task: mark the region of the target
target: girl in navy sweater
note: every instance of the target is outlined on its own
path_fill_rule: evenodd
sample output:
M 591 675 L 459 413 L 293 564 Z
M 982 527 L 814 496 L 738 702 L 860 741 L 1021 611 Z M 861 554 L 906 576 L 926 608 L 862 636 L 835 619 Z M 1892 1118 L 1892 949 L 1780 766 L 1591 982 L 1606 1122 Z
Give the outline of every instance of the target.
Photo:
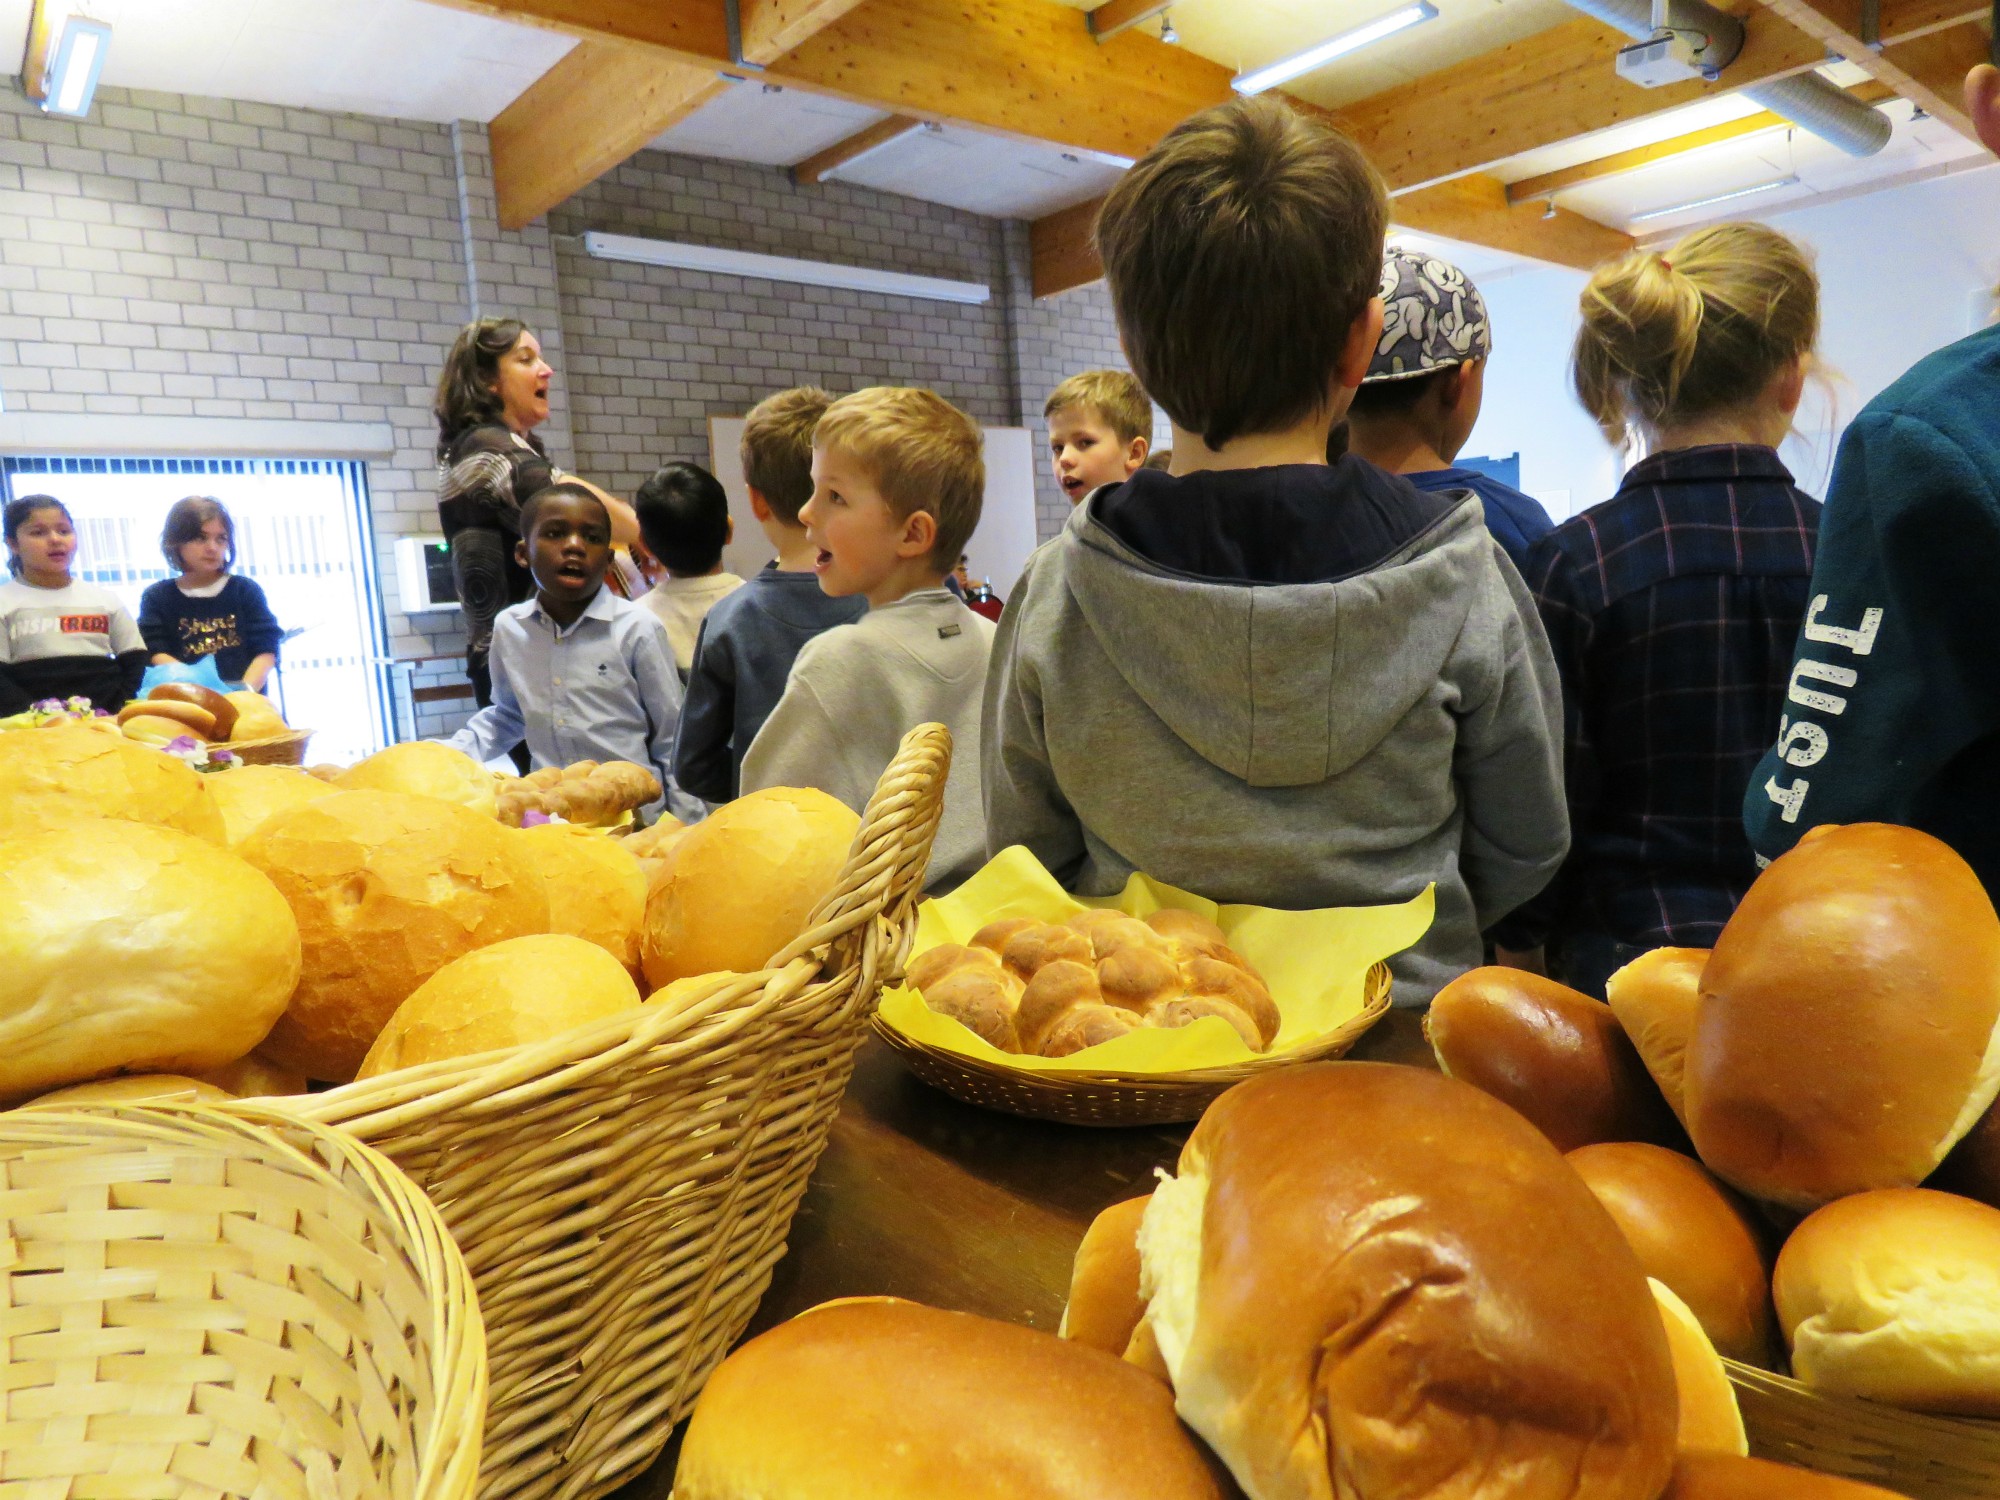
M 219 500 L 195 495 L 176 502 L 168 513 L 161 540 L 163 555 L 181 576 L 151 584 L 142 596 L 138 623 L 153 664 L 189 663 L 212 653 L 221 678 L 261 692 L 277 661 L 282 632 L 258 583 L 229 571 L 236 562 L 233 523 Z

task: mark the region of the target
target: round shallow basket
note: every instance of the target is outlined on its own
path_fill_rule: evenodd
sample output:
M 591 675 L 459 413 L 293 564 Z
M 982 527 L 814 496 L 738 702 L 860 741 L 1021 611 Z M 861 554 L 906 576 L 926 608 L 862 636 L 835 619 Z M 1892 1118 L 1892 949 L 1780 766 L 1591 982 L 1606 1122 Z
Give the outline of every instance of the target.
M 349 1138 L 255 1106 L 135 1106 L 19 1109 L 0 1118 L 0 1494 L 20 1500 L 150 1497 L 166 1500 L 469 1500 L 475 1489 L 486 1384 L 482 1326 L 464 1262 L 430 1202 L 384 1158 Z
M 824 1141 L 883 983 L 901 977 L 952 751 L 947 731 L 931 724 L 907 735 L 866 810 L 843 872 L 800 936 L 761 970 L 680 1008 L 646 1007 L 580 1028 L 546 1043 L 406 1069 L 287 1104 L 353 1132 L 387 1155 L 430 1193 L 463 1250 L 477 1285 L 488 1338 L 491 1388 L 480 1497 L 601 1496 L 649 1465 L 753 1313 L 784 1247 L 790 1221 Z
M 1301 1046 L 1223 1067 L 1167 1074 L 1018 1069 L 931 1045 L 907 1035 L 877 1016 L 874 1029 L 919 1079 L 963 1102 L 1017 1116 L 1089 1126 L 1142 1126 L 1194 1121 L 1218 1095 L 1238 1083 L 1292 1063 L 1338 1059 L 1385 1013 L 1389 1006 L 1390 972 L 1386 963 L 1375 963 L 1364 980 L 1364 1009 L 1341 1026 Z
M 302 766 L 305 762 L 307 745 L 314 730 L 294 730 L 285 734 L 238 742 L 225 742 L 212 748 L 226 750 L 243 764 Z
M 2000 1494 L 2000 1423 L 1911 1413 L 1870 1401 L 1824 1394 L 1787 1377 L 1726 1360 L 1754 1455 L 1871 1483 L 1915 1500 L 1991 1500 Z

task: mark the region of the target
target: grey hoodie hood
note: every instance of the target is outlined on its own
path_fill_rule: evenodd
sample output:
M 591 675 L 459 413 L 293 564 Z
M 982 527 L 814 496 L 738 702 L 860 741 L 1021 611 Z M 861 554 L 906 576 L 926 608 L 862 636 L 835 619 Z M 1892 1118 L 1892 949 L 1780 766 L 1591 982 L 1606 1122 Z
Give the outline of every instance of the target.
M 1465 629 L 1482 574 L 1491 571 L 1493 546 L 1477 498 L 1466 499 L 1375 567 L 1355 576 L 1319 583 L 1251 585 L 1181 574 L 1144 558 L 1078 506 L 1058 542 L 1076 608 L 1131 692 L 1204 761 L 1256 787 L 1302 787 L 1339 775 L 1376 749 L 1431 692 Z

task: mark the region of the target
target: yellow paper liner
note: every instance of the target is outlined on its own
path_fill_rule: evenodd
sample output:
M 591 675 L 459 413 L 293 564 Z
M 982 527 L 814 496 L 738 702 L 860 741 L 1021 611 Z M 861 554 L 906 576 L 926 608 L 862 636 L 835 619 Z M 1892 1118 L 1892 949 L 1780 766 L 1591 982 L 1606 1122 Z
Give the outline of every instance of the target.
M 915 1040 L 986 1061 L 1034 1072 L 1076 1071 L 1167 1074 L 1275 1057 L 1325 1035 L 1364 1010 L 1364 978 L 1373 965 L 1413 945 L 1429 928 L 1434 916 L 1434 889 L 1398 905 L 1295 911 L 1249 906 L 1223 906 L 1138 873 L 1115 899 L 1079 899 L 1066 892 L 1025 848 L 1007 848 L 953 894 L 924 902 L 919 909 L 913 955 L 946 943 L 966 944 L 983 925 L 1012 916 L 1058 923 L 1089 907 L 1114 909 L 1142 918 L 1163 907 L 1194 911 L 1217 922 L 1233 948 L 1262 975 L 1280 1011 L 1282 1026 L 1268 1053 L 1253 1053 L 1225 1020 L 1209 1016 L 1177 1029 L 1143 1028 L 1061 1059 L 1002 1052 L 954 1020 L 930 1010 L 907 985 L 883 992 L 878 1013 L 886 1023 Z

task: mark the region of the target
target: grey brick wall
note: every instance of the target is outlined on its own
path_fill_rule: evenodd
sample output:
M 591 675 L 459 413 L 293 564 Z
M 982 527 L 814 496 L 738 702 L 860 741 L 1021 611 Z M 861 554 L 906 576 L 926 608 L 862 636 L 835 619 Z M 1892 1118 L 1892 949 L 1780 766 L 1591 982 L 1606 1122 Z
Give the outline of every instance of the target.
M 396 121 L 106 88 L 87 122 L 46 117 L 10 88 L 0 90 L 0 389 L 9 412 L 387 422 L 394 434 L 394 456 L 368 464 L 380 574 L 392 587 L 395 539 L 435 530 L 432 391 L 442 353 L 468 316 L 510 312 L 534 325 L 558 374 L 544 439 L 558 462 L 626 494 L 663 459 L 707 456 L 707 417 L 741 413 L 768 391 L 809 380 L 840 391 L 879 382 L 928 384 L 987 423 L 1030 426 L 1042 442 L 1041 406 L 1049 387 L 1074 370 L 1123 363 L 1101 286 L 1035 304 L 1029 295 L 1026 227 L 834 182 L 799 189 L 779 170 L 645 152 L 520 234 L 498 230 L 486 128 Z M 990 304 L 970 307 L 596 261 L 582 254 L 574 236 L 594 228 L 986 282 L 996 291 Z M 456 655 L 460 629 L 389 612 L 393 655 Z M 1068 509 L 1043 473 L 1037 525 L 1051 535 Z M 464 716 L 450 704 L 422 714 L 420 732 L 444 733 Z M 456 680 L 450 664 L 426 670 L 420 685 Z

